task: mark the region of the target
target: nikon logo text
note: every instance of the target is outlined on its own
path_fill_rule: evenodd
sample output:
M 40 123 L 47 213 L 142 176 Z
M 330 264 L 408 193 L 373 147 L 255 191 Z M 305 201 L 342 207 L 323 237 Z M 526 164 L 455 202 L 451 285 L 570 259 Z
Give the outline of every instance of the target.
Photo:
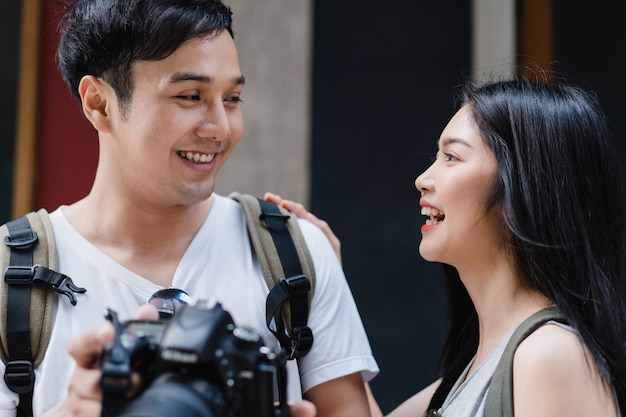
M 198 357 L 196 353 L 191 353 L 183 352 L 176 350 L 165 349 L 161 353 L 161 358 L 165 360 L 177 362 L 182 363 L 195 363 L 198 361 Z

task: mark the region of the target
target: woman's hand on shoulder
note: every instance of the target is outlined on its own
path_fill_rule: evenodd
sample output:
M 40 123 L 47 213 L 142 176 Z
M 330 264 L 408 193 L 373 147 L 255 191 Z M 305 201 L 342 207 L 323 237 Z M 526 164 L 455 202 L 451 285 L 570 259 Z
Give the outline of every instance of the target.
M 544 417 L 560 415 L 571 417 L 597 415 L 612 417 L 617 416 L 612 390 L 601 378 L 590 352 L 573 332 L 557 325 L 549 324 L 539 328 L 525 339 L 515 352 L 513 369 L 514 381 L 514 413 L 516 417 Z
M 325 220 L 320 219 L 310 212 L 300 203 L 284 199 L 278 195 L 269 192 L 264 194 L 264 199 L 267 201 L 272 202 L 282 207 L 295 214 L 299 218 L 307 220 L 315 225 L 324 232 L 325 235 L 331 244 L 340 262 L 341 262 L 341 243 Z

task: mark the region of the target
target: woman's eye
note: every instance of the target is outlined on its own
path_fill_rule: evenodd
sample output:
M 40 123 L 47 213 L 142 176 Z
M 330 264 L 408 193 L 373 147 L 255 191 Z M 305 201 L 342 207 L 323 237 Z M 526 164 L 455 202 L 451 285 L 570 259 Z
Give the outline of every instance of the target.
M 453 155 L 449 153 L 444 153 L 445 159 L 447 161 L 458 161 L 458 158 Z
M 238 96 L 234 96 L 236 97 L 230 97 L 226 98 L 227 103 L 228 102 L 235 103 L 243 103 L 243 100 Z

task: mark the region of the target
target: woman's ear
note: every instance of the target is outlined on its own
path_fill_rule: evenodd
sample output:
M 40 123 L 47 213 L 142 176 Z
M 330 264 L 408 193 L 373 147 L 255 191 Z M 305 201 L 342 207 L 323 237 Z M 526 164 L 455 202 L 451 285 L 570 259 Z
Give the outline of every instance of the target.
M 81 100 L 83 112 L 94 128 L 100 132 L 109 132 L 112 122 L 111 118 L 112 114 L 112 108 L 111 103 L 116 95 L 110 86 L 106 82 L 91 75 L 87 75 L 82 78 L 78 86 L 78 90 Z

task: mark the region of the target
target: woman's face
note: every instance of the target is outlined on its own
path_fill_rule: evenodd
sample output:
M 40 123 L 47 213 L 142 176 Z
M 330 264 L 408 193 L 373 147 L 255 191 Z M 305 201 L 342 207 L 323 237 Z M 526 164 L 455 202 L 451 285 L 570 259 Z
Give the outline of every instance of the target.
M 420 244 L 420 253 L 424 259 L 449 264 L 458 268 L 468 262 L 474 262 L 496 253 L 500 245 L 494 213 L 486 213 L 485 208 L 493 178 L 497 171 L 497 164 L 494 154 L 485 144 L 473 119 L 469 105 L 464 105 L 451 119 L 439 138 L 436 158 L 432 165 L 416 179 L 415 186 L 421 193 L 420 203 L 422 214 L 428 216 L 422 228 L 422 240 Z

